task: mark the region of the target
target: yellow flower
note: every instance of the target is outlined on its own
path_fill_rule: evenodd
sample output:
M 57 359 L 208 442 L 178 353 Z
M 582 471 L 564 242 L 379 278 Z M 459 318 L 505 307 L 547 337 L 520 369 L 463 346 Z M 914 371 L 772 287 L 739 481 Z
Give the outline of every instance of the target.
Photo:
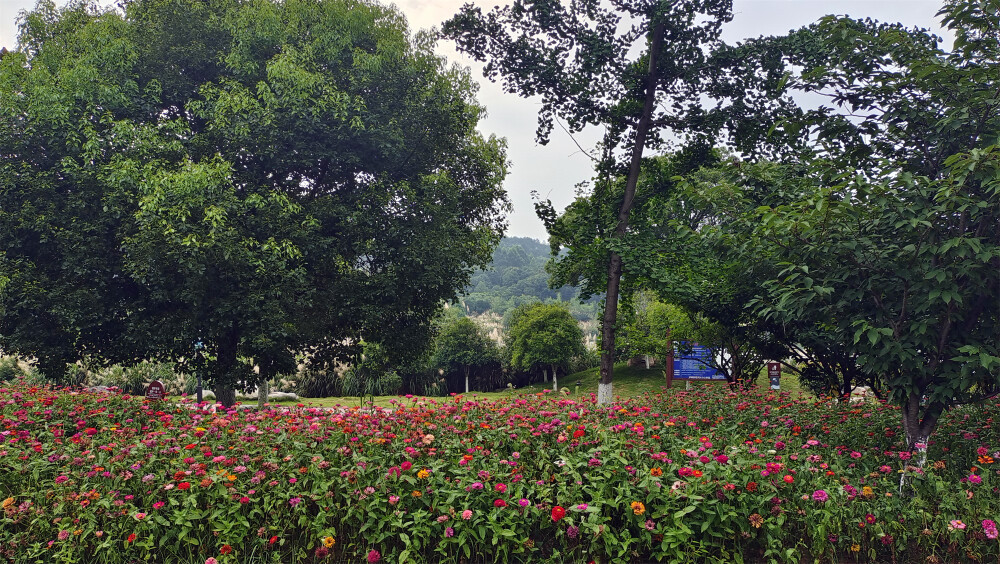
M 429 477 L 430 473 L 427 469 L 423 469 L 417 472 L 417 478 L 420 479 L 425 479 Z
M 335 540 L 332 536 L 328 536 L 323 539 L 323 543 L 326 548 L 332 548 L 334 545 L 336 541 Z
M 422 495 L 422 494 L 419 490 L 415 490 L 412 492 L 412 496 L 415 497 L 421 497 Z
M 755 513 L 749 516 L 749 521 L 751 525 L 755 528 L 759 528 L 762 526 L 764 519 L 759 513 Z
M 868 497 L 872 497 L 874 494 L 873 489 L 869 486 L 863 486 L 862 491 L 862 496 L 868 498 Z
M 632 510 L 635 515 L 642 515 L 646 511 L 645 507 L 643 503 L 637 501 L 633 501 L 630 505 Z
M 855 543 L 849 547 L 849 551 L 856 553 L 860 552 L 861 547 L 859 544 Z

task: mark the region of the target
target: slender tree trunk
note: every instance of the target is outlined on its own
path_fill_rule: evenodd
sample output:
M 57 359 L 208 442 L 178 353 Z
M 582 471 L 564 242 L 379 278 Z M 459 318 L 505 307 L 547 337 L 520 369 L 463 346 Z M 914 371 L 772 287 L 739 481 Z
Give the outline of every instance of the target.
M 464 368 L 465 384 L 465 393 L 468 394 L 470 390 L 469 385 L 469 374 L 470 368 L 467 364 Z
M 641 166 L 641 160 L 655 102 L 658 78 L 657 62 L 663 38 L 664 24 L 659 24 L 653 29 L 651 41 L 644 107 L 636 128 L 636 132 L 624 197 L 618 215 L 618 220 L 613 239 L 621 239 L 626 232 Z M 605 404 L 611 402 L 613 395 L 612 379 L 614 366 L 615 332 L 622 267 L 622 257 L 612 250 L 609 257 L 607 287 L 602 325 L 602 347 L 600 367 L 600 380 L 598 388 L 598 404 Z
M 553 375 L 553 391 L 558 392 L 559 390 L 557 378 L 557 368 L 554 364 L 552 367 Z
M 543 382 L 546 383 L 548 382 L 548 376 L 547 369 L 543 368 L 542 370 L 543 374 Z
M 938 421 L 944 410 L 944 405 L 936 402 L 927 405 L 921 410 L 921 404 L 922 395 L 915 391 L 910 393 L 904 402 L 901 410 L 902 422 L 906 443 L 906 448 L 914 454 L 914 466 L 921 469 L 925 466 L 927 459 L 927 446 L 929 438 L 935 429 Z M 902 494 L 909 474 L 908 470 L 901 473 L 899 489 Z M 921 411 L 924 413 L 921 419 Z
M 220 341 L 216 361 L 216 371 L 213 388 L 217 401 L 227 408 L 235 404 L 235 383 L 238 377 L 236 373 L 238 360 L 237 356 L 239 337 L 235 330 L 229 333 Z
M 262 409 L 268 400 L 269 390 L 269 381 L 271 377 L 270 363 L 265 359 L 260 362 L 259 367 L 258 396 L 258 408 Z

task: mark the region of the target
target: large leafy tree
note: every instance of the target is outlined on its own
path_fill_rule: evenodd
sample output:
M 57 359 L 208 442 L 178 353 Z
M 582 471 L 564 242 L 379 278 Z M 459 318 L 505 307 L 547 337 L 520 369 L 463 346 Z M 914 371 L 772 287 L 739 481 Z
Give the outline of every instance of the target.
M 511 364 L 514 369 L 523 371 L 552 370 L 553 378 L 553 390 L 558 390 L 558 369 L 566 371 L 572 358 L 584 352 L 583 336 L 580 327 L 565 305 L 557 303 L 537 303 L 519 309 L 516 315 L 512 316 L 507 333 L 506 344 L 509 349 Z
M 591 124 L 606 128 L 597 160 L 598 177 L 592 197 L 596 207 L 607 208 L 613 217 L 612 223 L 594 223 L 596 253 L 602 258 L 604 275 L 600 290 L 607 294 L 602 326 L 602 349 L 598 401 L 603 403 L 611 400 L 618 301 L 623 268 L 620 248 L 628 232 L 644 148 L 662 141 L 661 131 L 683 134 L 704 120 L 699 92 L 707 67 L 707 52 L 717 42 L 722 24 L 731 18 L 731 0 L 616 0 L 606 3 L 595 0 L 564 2 L 520 0 L 487 13 L 469 4 L 443 26 L 444 35 L 457 41 L 459 49 L 486 63 L 485 74 L 490 79 L 501 78 L 506 90 L 527 97 L 541 97 L 537 134 L 540 142 L 546 142 L 556 120 L 564 120 L 567 131 L 576 133 Z M 541 214 L 550 226 L 556 217 L 550 205 L 541 205 Z M 617 178 L 624 179 L 622 191 L 613 190 Z
M 445 322 L 435 340 L 435 347 L 431 362 L 433 366 L 449 371 L 459 370 L 463 373 L 466 393 L 470 392 L 470 371 L 499 361 L 499 353 L 495 342 L 486 335 L 482 327 L 468 317 L 459 317 Z
M 0 60 L 0 297 L 0 347 L 37 358 L 53 376 L 81 354 L 122 362 L 153 356 L 192 358 L 192 344 L 203 342 L 215 385 L 224 389 L 252 384 L 251 364 L 266 374 L 288 364 L 293 352 L 307 352 L 315 362 L 356 353 L 361 340 L 383 344 L 389 358 L 400 358 L 425 344 L 429 318 L 466 283 L 473 268 L 486 265 L 503 229 L 508 202 L 500 184 L 507 170 L 502 142 L 474 131 L 482 114 L 470 76 L 432 54 L 432 41 L 421 33 L 412 38 L 399 11 L 371 2 L 336 1 L 128 0 L 112 11 L 80 0 L 60 9 L 44 0 L 22 21 L 19 49 Z
M 762 149 L 806 163 L 812 187 L 784 204 L 767 204 L 751 217 L 753 236 L 782 269 L 764 286 L 758 312 L 777 321 L 826 320 L 834 332 L 845 335 L 849 352 L 865 372 L 882 378 L 901 410 L 906 439 L 911 448 L 923 449 L 945 408 L 974 400 L 1000 391 L 1000 232 L 996 229 L 1000 216 L 1000 99 L 997 95 L 1000 72 L 1000 44 L 996 40 L 1000 11 L 995 1 L 952 0 L 939 13 L 956 38 L 952 50 L 944 50 L 930 33 L 875 22 L 831 17 L 787 37 L 751 42 L 726 55 L 746 69 L 779 68 L 782 89 L 827 95 L 829 103 L 788 114 L 773 126 L 778 135 L 762 142 Z

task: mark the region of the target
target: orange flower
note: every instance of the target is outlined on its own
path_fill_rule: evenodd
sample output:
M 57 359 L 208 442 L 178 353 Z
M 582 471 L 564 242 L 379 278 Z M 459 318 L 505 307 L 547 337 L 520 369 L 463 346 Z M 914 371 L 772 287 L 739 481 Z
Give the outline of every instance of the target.
M 662 476 L 663 472 L 661 468 L 657 467 L 654 467 L 650 472 L 653 477 L 658 477 Z
M 640 515 L 644 514 L 646 509 L 643 503 L 637 501 L 633 501 L 630 505 L 632 510 L 635 515 Z
M 749 516 L 749 521 L 751 525 L 755 528 L 760 528 L 763 523 L 763 518 L 759 513 L 755 513 Z

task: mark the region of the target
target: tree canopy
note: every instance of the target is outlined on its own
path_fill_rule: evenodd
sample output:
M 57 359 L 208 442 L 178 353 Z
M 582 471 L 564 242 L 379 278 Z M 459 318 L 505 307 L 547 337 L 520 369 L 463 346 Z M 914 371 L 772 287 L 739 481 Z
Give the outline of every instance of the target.
M 44 0 L 22 22 L 18 48 L 0 62 L 0 347 L 35 358 L 54 376 L 81 354 L 121 363 L 154 356 L 190 358 L 194 342 L 203 342 L 217 385 L 252 385 L 251 367 L 281 366 L 296 351 L 318 361 L 356 353 L 361 339 L 382 344 L 391 359 L 425 345 L 429 318 L 467 283 L 473 268 L 486 265 L 502 233 L 509 204 L 500 185 L 507 171 L 503 141 L 483 138 L 474 130 L 484 111 L 474 100 L 475 87 L 468 74 L 433 54 L 430 36 L 410 33 L 399 11 L 369 1 L 128 0 L 115 10 L 82 1 L 60 8 Z
M 540 303 L 518 307 L 511 316 L 506 344 L 509 349 L 512 367 L 517 370 L 530 371 L 552 369 L 554 389 L 558 389 L 557 372 L 559 368 L 566 370 L 572 358 L 584 352 L 583 336 L 578 324 L 563 304 Z
M 435 340 L 435 349 L 431 360 L 432 365 L 447 371 L 462 371 L 465 379 L 465 392 L 470 392 L 470 372 L 475 368 L 498 362 L 500 356 L 495 342 L 488 337 L 482 327 L 468 317 L 459 317 L 446 321 Z

